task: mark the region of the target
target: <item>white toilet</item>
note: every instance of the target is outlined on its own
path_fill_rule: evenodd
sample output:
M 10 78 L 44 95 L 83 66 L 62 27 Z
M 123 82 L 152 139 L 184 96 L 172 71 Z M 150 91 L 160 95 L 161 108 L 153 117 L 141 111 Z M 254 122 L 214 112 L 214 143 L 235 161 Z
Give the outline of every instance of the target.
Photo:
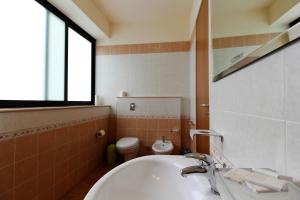
M 139 139 L 135 137 L 126 137 L 119 139 L 116 144 L 117 149 L 119 153 L 123 156 L 124 160 L 127 161 L 137 157 L 139 150 Z

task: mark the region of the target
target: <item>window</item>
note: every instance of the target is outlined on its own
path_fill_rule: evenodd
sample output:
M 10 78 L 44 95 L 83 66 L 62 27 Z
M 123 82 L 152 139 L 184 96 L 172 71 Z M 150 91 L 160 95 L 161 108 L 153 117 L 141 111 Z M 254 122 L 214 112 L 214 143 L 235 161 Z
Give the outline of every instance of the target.
M 78 100 L 83 101 L 88 101 L 91 96 L 91 68 L 87 68 L 86 66 L 91 66 L 91 48 L 92 44 L 80 35 L 70 28 L 69 28 L 68 32 L 69 34 L 68 39 L 69 37 L 68 50 L 69 53 L 68 58 L 68 100 L 74 101 Z
M 0 40 L 0 108 L 17 107 L 54 106 L 83 105 L 92 105 L 94 100 L 94 84 L 95 80 L 94 76 L 95 66 L 95 39 L 87 33 L 54 7 L 48 2 L 43 0 L 18 0 L 14 1 L 6 1 L 0 8 L 0 21 L 1 25 Z

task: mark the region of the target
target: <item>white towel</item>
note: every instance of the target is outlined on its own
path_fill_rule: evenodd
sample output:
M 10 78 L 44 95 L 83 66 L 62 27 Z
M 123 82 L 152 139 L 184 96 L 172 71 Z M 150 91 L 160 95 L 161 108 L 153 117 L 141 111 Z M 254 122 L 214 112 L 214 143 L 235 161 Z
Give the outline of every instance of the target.
M 248 182 L 246 181 L 245 180 L 245 184 L 249 190 L 250 189 L 252 192 L 259 193 L 263 193 L 272 192 L 273 190 L 268 188 L 259 186 Z
M 241 183 L 247 182 L 259 186 L 271 189 L 277 191 L 287 191 L 287 182 L 283 180 L 279 180 L 276 178 L 269 176 L 261 174 L 255 172 L 251 172 L 243 169 L 234 168 L 236 169 L 233 169 L 223 175 L 225 178 Z
M 254 173 L 252 173 L 245 177 L 245 181 L 246 181 L 253 184 L 260 186 L 265 187 L 272 189 L 276 191 L 287 191 L 287 182 L 283 180 L 280 180 L 276 178 L 253 172 Z
M 223 175 L 226 178 L 237 182 L 240 183 L 244 182 L 246 176 L 247 176 L 252 173 L 251 172 L 243 169 L 237 168 L 233 168 L 235 169 L 232 169 Z
M 288 176 L 280 174 L 279 174 L 276 172 L 268 169 L 258 168 L 252 168 L 253 171 L 256 172 L 266 175 L 271 176 L 275 178 L 278 178 L 279 179 L 288 181 L 293 182 L 293 177 Z

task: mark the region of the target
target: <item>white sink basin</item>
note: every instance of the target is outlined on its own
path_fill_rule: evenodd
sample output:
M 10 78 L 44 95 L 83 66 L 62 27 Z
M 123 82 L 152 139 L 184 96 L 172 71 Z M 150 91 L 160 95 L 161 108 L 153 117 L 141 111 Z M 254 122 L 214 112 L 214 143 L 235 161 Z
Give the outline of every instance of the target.
M 168 140 L 165 140 L 163 143 L 163 140 L 156 140 L 152 146 L 153 153 L 157 155 L 168 155 L 172 153 L 174 146 L 173 148 L 173 144 L 172 141 Z
M 180 174 L 180 169 L 197 164 L 195 160 L 183 157 L 184 156 L 158 155 L 153 156 L 146 156 L 131 160 L 115 168 L 104 176 L 94 185 L 85 198 L 85 200 L 164 200 L 220 200 L 220 197 L 211 193 L 210 186 L 205 174 L 194 174 L 184 178 Z

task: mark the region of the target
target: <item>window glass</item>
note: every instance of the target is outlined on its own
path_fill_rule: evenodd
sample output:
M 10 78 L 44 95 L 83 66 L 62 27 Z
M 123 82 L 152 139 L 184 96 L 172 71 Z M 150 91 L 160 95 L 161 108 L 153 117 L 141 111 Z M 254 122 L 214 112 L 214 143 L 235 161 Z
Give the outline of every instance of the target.
M 46 99 L 54 101 L 55 100 L 64 100 L 64 90 L 65 68 L 65 23 L 60 19 L 53 14 L 49 13 L 48 18 L 48 27 L 47 59 L 46 76 L 47 74 L 46 81 Z
M 45 100 L 45 56 L 46 34 L 46 9 L 41 6 L 36 2 L 32 0 L 19 0 L 15 1 L 5 1 L 0 7 L 0 22 L 1 26 L 0 49 L 0 100 Z
M 68 36 L 68 94 L 68 101 L 91 101 L 91 61 L 92 63 L 91 56 L 92 52 L 91 51 L 92 46 L 91 42 L 86 39 L 70 28 L 68 30 L 69 35 Z

